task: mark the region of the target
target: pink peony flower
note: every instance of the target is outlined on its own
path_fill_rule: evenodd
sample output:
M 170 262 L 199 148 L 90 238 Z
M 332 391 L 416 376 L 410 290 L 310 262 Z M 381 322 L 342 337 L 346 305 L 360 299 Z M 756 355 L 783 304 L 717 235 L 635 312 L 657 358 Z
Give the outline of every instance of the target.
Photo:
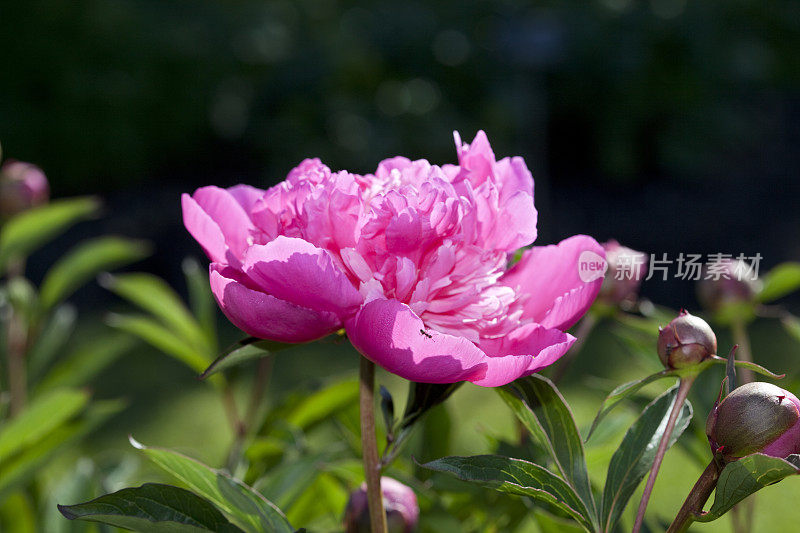
M 265 191 L 241 185 L 226 190 L 208 186 L 182 198 L 184 224 L 211 258 L 210 275 L 212 289 L 221 308 L 232 322 L 252 336 L 286 342 L 311 341 L 344 327 L 353 345 L 369 359 L 408 380 L 430 383 L 468 381 L 484 386 L 500 386 L 553 363 L 566 352 L 576 339 L 564 332 L 586 312 L 600 289 L 603 276 L 584 283 L 578 273 L 578 257 L 586 251 L 604 257 L 603 249 L 590 237 L 578 235 L 551 246 L 528 249 L 517 264 L 508 269 L 510 253 L 535 241 L 537 216 L 533 201 L 533 180 L 522 158 L 496 160 L 484 132 L 479 132 L 471 145 L 462 144 L 456 133 L 459 165 L 439 165 L 397 157 L 381 162 L 374 174 L 358 175 L 345 171 L 333 172 L 317 159 L 304 160 L 283 182 Z

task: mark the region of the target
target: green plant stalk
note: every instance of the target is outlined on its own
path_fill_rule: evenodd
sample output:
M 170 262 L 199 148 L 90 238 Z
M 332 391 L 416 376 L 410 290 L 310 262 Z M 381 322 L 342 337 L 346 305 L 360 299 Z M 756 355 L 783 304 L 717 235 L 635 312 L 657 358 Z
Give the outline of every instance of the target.
M 747 501 L 733 507 L 731 511 L 734 528 L 734 533 L 746 533 L 752 530 L 752 521 L 755 509 L 755 495 L 750 497 Z M 732 333 L 735 343 L 738 347 L 737 355 L 741 361 L 753 362 L 752 354 L 749 337 L 745 322 L 738 317 L 733 319 L 731 326 Z M 749 369 L 743 367 L 740 371 L 741 380 L 740 384 L 749 383 L 755 381 L 754 373 Z
M 28 337 L 27 326 L 11 306 L 7 329 L 7 348 L 9 391 L 10 395 L 9 412 L 12 417 L 18 414 L 24 407 L 27 401 L 27 375 L 25 358 L 27 349 Z M 20 258 L 9 259 L 7 270 L 7 280 L 22 276 L 25 270 L 25 260 Z
M 380 482 L 381 468 L 378 454 L 376 433 L 374 397 L 375 367 L 374 363 L 362 356 L 360 363 L 360 390 L 359 388 L 362 451 L 364 470 L 367 488 L 367 492 L 371 529 L 371 533 L 387 533 L 387 525 Z
M 695 372 L 681 377 L 679 383 L 678 392 L 665 429 L 660 441 L 639 506 L 632 533 L 638 533 L 642 526 L 646 509 L 662 462 L 668 446 L 671 435 L 673 431 L 679 414 L 688 395 L 690 389 L 697 375 Z
M 681 533 L 687 531 L 689 527 L 697 515 L 701 514 L 703 507 L 715 488 L 721 471 L 720 467 L 715 459 L 712 459 L 695 484 L 677 514 L 674 520 L 667 531 L 667 533 Z

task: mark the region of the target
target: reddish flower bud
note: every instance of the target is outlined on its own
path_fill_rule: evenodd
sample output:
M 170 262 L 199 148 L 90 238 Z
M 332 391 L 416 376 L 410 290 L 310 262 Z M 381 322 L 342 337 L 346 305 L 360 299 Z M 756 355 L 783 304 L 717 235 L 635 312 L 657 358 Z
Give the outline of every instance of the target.
M 414 531 L 418 522 L 419 510 L 416 496 L 412 489 L 392 478 L 383 476 L 381 480 L 381 490 L 387 518 L 388 533 L 410 533 Z M 366 484 L 362 484 L 360 488 L 351 494 L 345 512 L 344 525 L 346 533 L 370 533 L 370 523 Z
M 732 461 L 753 453 L 763 453 L 775 457 L 784 458 L 800 451 L 800 400 L 789 392 L 772 384 L 761 382 L 751 382 L 743 385 L 733 391 L 714 407 L 707 420 L 706 431 L 713 454 L 721 453 L 725 461 Z
M 647 254 L 632 249 L 621 245 L 616 240 L 610 240 L 602 245 L 605 251 L 608 268 L 598 298 L 602 302 L 614 306 L 622 304 L 635 302 L 638 296 L 639 287 L 647 272 Z
M 760 284 L 755 272 L 750 265 L 745 262 L 738 260 L 726 259 L 709 264 L 705 270 L 705 279 L 701 280 L 697 286 L 698 298 L 704 307 L 713 311 L 717 311 L 727 305 L 732 304 L 751 301 L 758 291 Z
M 19 161 L 9 160 L 0 168 L 0 216 L 7 218 L 33 207 L 46 203 L 49 198 L 49 184 L 42 170 L 32 164 Z
M 702 319 L 682 310 L 678 316 L 669 323 L 666 327 L 660 328 L 657 346 L 658 355 L 665 367 L 671 369 L 682 368 L 696 364 L 716 354 L 717 348 L 716 336 L 710 326 Z

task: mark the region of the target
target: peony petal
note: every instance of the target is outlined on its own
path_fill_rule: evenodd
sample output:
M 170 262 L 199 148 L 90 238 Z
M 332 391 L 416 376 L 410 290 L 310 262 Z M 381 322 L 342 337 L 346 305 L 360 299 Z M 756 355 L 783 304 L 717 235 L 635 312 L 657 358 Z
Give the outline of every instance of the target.
M 441 333 L 435 330 L 425 328 L 423 321 L 407 305 L 394 300 L 373 300 L 365 305 L 354 317 L 345 322 L 349 340 L 364 356 L 391 372 L 412 381 L 427 383 L 451 383 L 461 381 L 470 381 L 479 385 L 491 387 L 503 385 L 521 376 L 529 369 L 534 359 L 531 355 L 500 357 L 489 357 L 482 350 L 464 338 Z
M 251 230 L 256 229 L 252 221 L 242 206 L 232 194 L 226 190 L 213 186 L 208 186 L 199 189 L 194 193 L 193 198 L 202 209 L 216 222 L 225 238 L 226 244 L 235 257 L 240 258 L 249 245 L 249 240 L 251 236 Z
M 525 252 L 520 261 L 500 280 L 507 285 L 516 288 L 527 297 L 523 302 L 524 312 L 523 317 L 550 328 L 566 329 L 572 326 L 589 308 L 599 292 L 603 280 L 602 276 L 590 282 L 584 282 L 579 275 L 579 259 L 582 253 L 589 252 L 605 258 L 602 247 L 592 238 L 584 235 L 577 235 L 564 240 L 557 245 L 533 248 Z
M 528 366 L 520 375 L 529 375 L 554 363 L 567 352 L 576 340 L 573 336 L 556 329 L 549 328 L 533 323 L 528 323 L 512 331 L 504 337 L 495 339 L 489 339 L 482 341 L 480 346 L 489 356 L 514 356 L 530 355 L 534 358 Z
M 258 200 L 265 194 L 264 190 L 244 184 L 240 184 L 227 189 L 228 193 L 241 205 L 245 212 L 249 214 Z
M 218 225 L 198 204 L 189 194 L 183 194 L 181 198 L 184 225 L 189 232 L 202 247 L 209 258 L 215 262 L 226 262 L 226 257 L 227 247 L 224 236 Z
M 246 251 L 243 269 L 247 276 L 268 293 L 280 299 L 318 311 L 335 313 L 343 318 L 356 311 L 364 300 L 346 274 L 335 265 L 330 253 L 302 239 L 280 236 L 265 245 L 253 245 Z
M 233 279 L 234 275 L 230 269 L 213 262 L 210 267 L 210 282 L 212 291 L 220 307 L 233 324 L 250 335 L 260 338 L 284 342 L 306 342 L 320 338 L 335 331 L 341 327 L 340 319 L 333 313 L 319 312 L 281 300 L 265 293 L 253 290 Z

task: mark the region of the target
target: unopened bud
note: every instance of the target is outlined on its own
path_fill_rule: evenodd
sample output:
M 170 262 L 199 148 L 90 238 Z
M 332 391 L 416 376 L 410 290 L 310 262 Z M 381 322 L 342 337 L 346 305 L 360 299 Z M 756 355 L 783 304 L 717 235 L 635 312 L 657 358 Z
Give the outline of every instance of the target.
M 46 203 L 49 199 L 49 185 L 46 177 L 42 170 L 32 164 L 19 161 L 9 160 L 0 169 L 0 216 L 7 218 L 33 207 Z
M 609 305 L 615 306 L 625 303 L 635 302 L 638 296 L 639 287 L 646 274 L 647 268 L 647 255 L 643 253 L 621 245 L 616 240 L 610 240 L 602 245 L 605 251 L 608 269 L 599 294 L 598 300 Z
M 415 531 L 418 520 L 419 510 L 416 495 L 411 488 L 390 477 L 381 477 L 381 489 L 387 520 L 388 533 L 410 533 Z M 366 483 L 351 494 L 345 511 L 344 526 L 346 533 L 371 533 Z
M 709 264 L 706 268 L 705 278 L 697 284 L 698 299 L 705 308 L 713 311 L 717 311 L 729 304 L 752 301 L 760 287 L 760 282 L 752 265 L 740 260 L 726 259 Z
M 657 346 L 658 355 L 665 367 L 671 369 L 682 368 L 697 364 L 717 353 L 717 342 L 715 334 L 706 321 L 683 310 L 667 326 L 660 328 Z
M 772 384 L 761 382 L 751 382 L 738 387 L 714 407 L 707 420 L 706 431 L 712 451 L 715 455 L 720 453 L 726 461 L 732 461 L 753 453 L 763 453 L 774 457 L 785 458 L 800 451 L 800 400 L 789 392 Z

